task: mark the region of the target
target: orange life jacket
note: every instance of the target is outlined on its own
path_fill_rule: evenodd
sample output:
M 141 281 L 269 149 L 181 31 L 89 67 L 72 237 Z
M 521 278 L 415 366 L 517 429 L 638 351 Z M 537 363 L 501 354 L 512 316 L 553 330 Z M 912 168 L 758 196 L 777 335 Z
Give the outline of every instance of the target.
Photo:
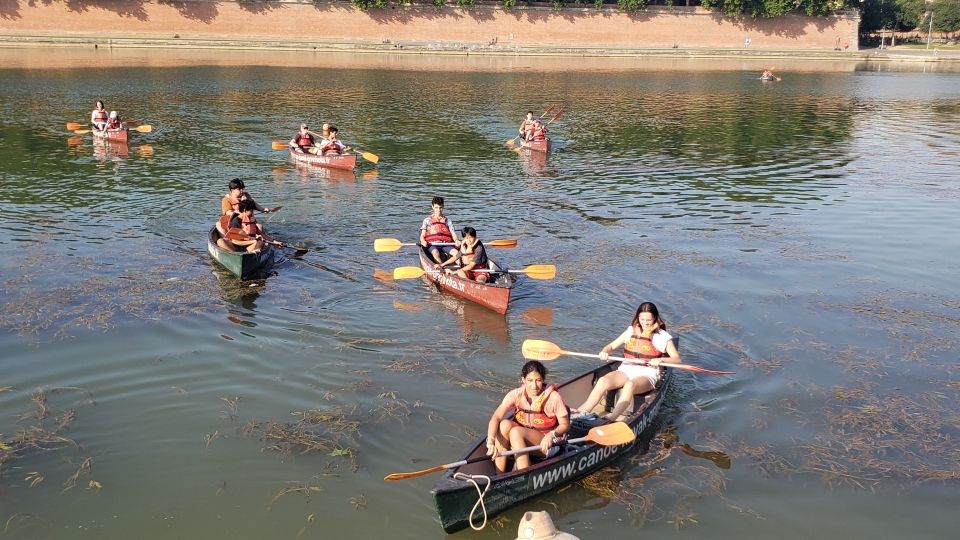
M 542 141 L 546 139 L 546 135 L 547 129 L 545 126 L 541 126 L 540 128 L 533 131 L 533 141 Z
M 549 432 L 558 425 L 558 418 L 543 414 L 543 409 L 549 396 L 557 387 L 551 384 L 538 396 L 531 402 L 528 401 L 525 389 L 521 388 L 515 404 L 516 412 L 514 418 L 516 422 L 523 426 L 545 433 Z
M 109 129 L 119 129 L 121 126 L 121 121 L 117 118 L 111 118 L 107 120 L 106 124 L 106 128 Z
M 326 155 L 330 154 L 335 155 L 341 155 L 341 149 L 339 141 L 329 141 L 329 140 L 321 146 L 321 151 L 322 155 Z
M 635 332 L 624 344 L 624 351 L 623 355 L 625 358 L 648 359 L 659 358 L 663 356 L 663 353 L 659 351 L 653 346 L 651 337 L 637 336 Z
M 225 197 L 229 202 L 233 213 L 239 213 L 239 205 L 240 201 L 250 198 L 249 194 L 245 191 L 241 191 L 241 195 L 237 198 L 233 198 L 228 192 Z
M 94 111 L 94 122 L 106 122 L 108 119 L 108 112 L 105 110 L 100 110 L 98 109 Z
M 430 243 L 445 242 L 453 242 L 453 236 L 451 231 L 447 224 L 447 217 L 442 217 L 438 218 L 432 215 L 429 217 L 430 221 L 426 229 L 424 238 L 426 242 Z
M 259 234 L 259 230 L 257 226 L 257 220 L 252 215 L 248 218 L 245 216 L 241 216 L 242 226 L 243 230 L 250 236 L 255 236 Z
M 298 132 L 297 137 L 297 145 L 303 148 L 309 147 L 313 145 L 314 141 L 312 137 L 309 133 L 302 133 Z

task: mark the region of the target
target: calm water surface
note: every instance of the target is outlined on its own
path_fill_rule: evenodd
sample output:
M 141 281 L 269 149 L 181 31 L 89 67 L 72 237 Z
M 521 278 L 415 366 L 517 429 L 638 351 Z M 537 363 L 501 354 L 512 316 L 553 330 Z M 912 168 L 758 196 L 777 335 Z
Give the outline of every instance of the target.
M 658 537 L 950 537 L 955 533 L 960 473 L 958 392 L 960 225 L 960 74 L 860 70 L 783 73 L 783 83 L 762 85 L 748 69 L 537 71 L 352 68 L 339 56 L 336 70 L 287 66 L 137 66 L 91 71 L 69 67 L 0 70 L 0 247 L 0 441 L 0 519 L 11 538 L 443 538 L 428 495 L 434 476 L 386 485 L 382 476 L 457 460 L 519 372 L 523 339 L 549 339 L 570 350 L 594 352 L 624 329 L 639 302 L 656 301 L 687 362 L 737 372 L 732 377 L 677 375 L 648 449 L 597 476 L 514 509 L 471 538 L 513 538 L 518 517 L 526 510 L 549 510 L 560 527 L 586 538 Z M 506 318 L 434 291 L 423 282 L 378 280 L 377 271 L 416 263 L 414 252 L 373 253 L 377 236 L 411 241 L 436 194 L 444 195 L 456 226 L 474 225 L 484 238 L 519 238 L 519 248 L 490 253 L 512 267 L 551 262 L 560 270 L 554 281 L 520 280 Z M 261 204 L 285 208 L 263 219 L 274 236 L 312 249 L 303 260 L 281 260 L 267 279 L 240 283 L 209 261 L 204 238 L 231 177 L 242 177 Z M 346 140 L 383 158 L 351 175 L 298 167 L 269 143 L 288 139 L 303 121 L 334 120 Z M 118 149 L 67 136 L 64 122 L 85 120 L 96 97 L 155 130 Z M 547 157 L 512 152 L 505 144 L 527 108 L 544 109 L 553 102 L 566 108 L 551 128 L 556 149 Z M 324 420 L 310 429 L 330 442 L 321 452 L 280 451 L 267 432 L 320 414 Z M 548 364 L 557 380 L 583 372 L 591 362 L 566 357 Z M 11 455 L 13 439 L 38 427 L 59 434 Z M 729 455 L 730 469 L 714 466 L 706 451 Z

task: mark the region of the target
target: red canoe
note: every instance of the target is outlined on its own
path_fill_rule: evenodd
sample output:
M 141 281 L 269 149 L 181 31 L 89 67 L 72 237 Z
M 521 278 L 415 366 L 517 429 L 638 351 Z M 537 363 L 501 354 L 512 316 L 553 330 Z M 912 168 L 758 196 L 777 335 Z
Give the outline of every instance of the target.
M 356 167 L 357 155 L 352 153 L 341 155 L 328 155 L 324 156 L 298 152 L 294 151 L 291 147 L 289 151 L 291 156 L 295 161 L 323 167 L 347 170 L 352 170 Z
M 521 139 L 520 143 L 523 148 L 527 148 L 531 150 L 545 152 L 549 152 L 550 143 L 550 139 L 548 138 L 543 140 L 537 141 L 526 141 Z
M 433 272 L 433 262 L 428 253 L 421 246 L 419 250 L 421 267 L 426 271 L 424 277 L 434 283 L 440 288 L 448 291 L 460 297 L 474 302 L 501 314 L 505 314 L 507 310 L 511 292 L 516 280 L 514 276 L 505 272 L 499 274 L 491 272 L 491 282 L 486 284 L 467 279 L 463 279 L 455 275 L 447 275 L 443 273 Z M 499 267 L 493 260 L 488 258 L 492 270 L 502 271 L 506 268 Z
M 102 131 L 95 129 L 92 130 L 92 134 L 94 138 L 116 142 L 128 142 L 129 129 L 125 128 L 121 128 L 123 129 Z

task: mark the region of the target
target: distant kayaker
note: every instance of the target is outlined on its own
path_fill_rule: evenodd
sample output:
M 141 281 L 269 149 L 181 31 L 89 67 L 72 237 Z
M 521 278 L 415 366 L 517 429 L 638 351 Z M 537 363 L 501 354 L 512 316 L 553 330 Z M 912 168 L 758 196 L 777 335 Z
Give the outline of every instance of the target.
M 257 204 L 251 199 L 241 200 L 238 213 L 221 218 L 221 225 L 227 217 L 227 233 L 231 238 L 217 240 L 219 245 L 222 249 L 252 252 L 262 249 L 265 241 L 272 241 L 257 221 L 253 214 Z
M 94 109 L 91 114 L 91 123 L 95 129 L 102 131 L 105 129 L 109 114 L 101 100 L 97 100 Z
M 601 377 L 595 384 L 588 398 L 574 410 L 573 417 L 589 414 L 609 390 L 624 389 L 611 411 L 604 416 L 613 421 L 623 420 L 621 416 L 632 403 L 634 395 L 641 394 L 653 389 L 660 380 L 659 358 L 669 356 L 671 362 L 681 363 L 681 359 L 672 337 L 666 330 L 666 325 L 661 318 L 655 304 L 651 302 L 643 302 L 638 308 L 630 326 L 617 338 L 602 349 L 598 356 L 606 361 L 611 351 L 623 345 L 623 357 L 644 360 L 647 365 L 623 362 L 617 369 Z
M 315 140 L 313 136 L 309 131 L 307 124 L 302 123 L 299 130 L 289 142 L 289 146 L 294 149 L 294 151 L 302 153 L 308 152 L 315 144 Z
M 529 137 L 525 140 L 532 141 L 541 141 L 546 140 L 547 128 L 539 119 L 535 119 L 533 126 L 529 133 Z
M 338 140 L 338 128 L 334 126 L 329 126 L 325 131 L 325 138 L 318 142 L 311 152 L 320 155 L 341 155 L 346 152 L 347 148 L 342 141 Z
M 244 200 L 253 200 L 252 196 L 245 190 L 244 182 L 238 178 L 234 178 L 229 183 L 228 188 L 228 192 L 221 200 L 221 215 L 233 214 L 239 212 L 239 204 Z M 263 207 L 255 202 L 255 209 L 260 212 L 269 213 L 269 209 Z
M 530 140 L 530 133 L 533 128 L 535 119 L 533 111 L 527 111 L 526 115 L 519 128 L 519 133 L 521 137 L 525 140 Z
M 119 131 L 124 128 L 123 124 L 117 112 L 118 111 L 111 111 L 108 118 L 102 131 Z
M 444 208 L 444 197 L 434 196 L 431 203 L 432 214 L 423 220 L 420 229 L 420 245 L 426 248 L 437 265 L 449 258 L 454 251 L 454 246 L 459 244 L 452 222 L 443 212 Z M 434 245 L 439 243 L 452 245 Z
M 458 250 L 452 250 L 449 258 L 439 265 L 448 274 L 455 274 L 461 278 L 473 280 L 485 284 L 490 278 L 490 272 L 478 272 L 478 270 L 489 269 L 489 260 L 482 242 L 478 239 L 476 230 L 472 227 L 468 226 L 462 229 L 462 239 Z M 460 267 L 455 270 L 445 267 L 459 261 Z
M 776 79 L 776 77 L 772 71 L 772 69 L 765 69 L 762 73 L 760 79 L 763 80 L 772 80 Z
M 567 408 L 555 387 L 546 383 L 547 369 L 538 361 L 532 360 L 523 365 L 520 376 L 521 387 L 510 391 L 504 398 L 491 417 L 488 424 L 486 444 L 487 455 L 492 457 L 499 474 L 507 471 L 507 458 L 500 455 L 506 451 L 540 444 L 540 452 L 546 457 L 550 448 L 562 439 L 569 430 L 570 422 Z M 522 454 L 515 457 L 515 470 L 527 468 L 530 464 L 530 454 Z M 512 417 L 505 417 L 512 410 L 516 411 Z

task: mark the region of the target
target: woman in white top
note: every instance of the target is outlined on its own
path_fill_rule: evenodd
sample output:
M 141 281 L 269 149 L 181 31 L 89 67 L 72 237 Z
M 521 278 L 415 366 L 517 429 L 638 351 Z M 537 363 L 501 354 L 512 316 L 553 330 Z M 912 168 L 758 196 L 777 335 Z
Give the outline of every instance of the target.
M 642 363 L 622 362 L 618 369 L 605 375 L 598 380 L 586 401 L 575 409 L 579 412 L 589 413 L 610 390 L 625 388 L 611 412 L 604 416 L 611 420 L 621 420 L 620 416 L 632 402 L 633 396 L 652 390 L 660 379 L 661 371 L 659 367 L 660 357 L 669 356 L 671 362 L 681 362 L 680 356 L 670 334 L 666 332 L 666 325 L 660 317 L 657 307 L 651 302 L 644 302 L 639 306 L 630 326 L 617 338 L 602 349 L 599 354 L 601 359 L 607 360 L 610 352 L 622 345 L 624 348 L 623 357 L 639 359 Z

